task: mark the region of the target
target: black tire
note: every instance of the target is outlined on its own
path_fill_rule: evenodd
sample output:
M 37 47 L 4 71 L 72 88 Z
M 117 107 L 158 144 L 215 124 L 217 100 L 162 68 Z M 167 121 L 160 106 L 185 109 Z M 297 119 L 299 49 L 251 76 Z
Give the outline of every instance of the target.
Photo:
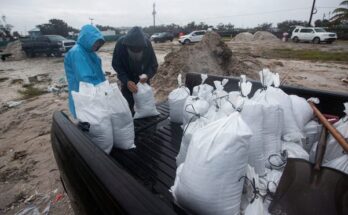
M 320 44 L 320 38 L 319 37 L 315 37 L 312 42 L 315 44 Z
M 189 39 L 185 39 L 187 40 L 184 40 L 183 44 L 185 45 L 190 44 L 191 41 Z
M 154 43 L 158 43 L 158 41 L 156 40 L 154 40 Z
M 299 42 L 299 38 L 298 37 L 294 37 L 293 40 L 293 42 L 298 43 Z
M 51 57 L 52 53 L 51 52 L 47 52 L 46 55 L 47 57 Z
M 332 44 L 334 42 L 332 41 L 327 41 L 327 44 Z

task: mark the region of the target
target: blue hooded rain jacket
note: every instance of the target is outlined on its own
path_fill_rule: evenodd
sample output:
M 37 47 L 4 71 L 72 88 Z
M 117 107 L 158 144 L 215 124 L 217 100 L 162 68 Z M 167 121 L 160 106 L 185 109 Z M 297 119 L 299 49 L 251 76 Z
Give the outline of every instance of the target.
M 71 91 L 79 92 L 79 82 L 81 81 L 89 83 L 96 85 L 106 80 L 102 69 L 101 60 L 97 54 L 92 51 L 92 47 L 97 40 L 104 40 L 104 39 L 100 31 L 95 27 L 91 25 L 84 25 L 81 30 L 76 44 L 66 55 L 64 62 L 65 70 L 68 83 L 69 93 L 69 108 L 72 115 L 76 118 L 75 106 L 72 98 Z

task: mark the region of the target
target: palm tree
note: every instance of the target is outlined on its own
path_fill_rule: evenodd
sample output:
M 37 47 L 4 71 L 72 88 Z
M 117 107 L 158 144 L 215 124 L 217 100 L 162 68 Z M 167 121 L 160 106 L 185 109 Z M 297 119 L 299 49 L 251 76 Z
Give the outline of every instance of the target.
M 333 12 L 334 16 L 330 20 L 336 23 L 341 23 L 345 21 L 348 21 L 348 0 L 345 0 L 340 3 L 340 6 L 343 6 L 341 7 L 336 8 Z

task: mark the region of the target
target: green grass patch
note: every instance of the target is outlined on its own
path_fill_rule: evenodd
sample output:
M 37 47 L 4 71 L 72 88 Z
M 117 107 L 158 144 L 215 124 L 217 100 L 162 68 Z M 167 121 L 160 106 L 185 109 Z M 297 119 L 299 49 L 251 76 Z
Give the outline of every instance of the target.
M 303 60 L 322 61 L 336 61 L 348 63 L 348 52 L 328 52 L 317 50 L 295 50 L 287 48 L 282 48 L 284 49 L 273 49 L 267 50 L 263 52 L 263 56 L 269 58 L 279 58 L 294 59 Z
M 22 98 L 23 99 L 27 99 L 42 95 L 43 94 L 48 93 L 44 90 L 40 89 L 30 85 L 26 87 L 25 86 L 24 90 L 19 90 L 17 91 L 21 94 Z

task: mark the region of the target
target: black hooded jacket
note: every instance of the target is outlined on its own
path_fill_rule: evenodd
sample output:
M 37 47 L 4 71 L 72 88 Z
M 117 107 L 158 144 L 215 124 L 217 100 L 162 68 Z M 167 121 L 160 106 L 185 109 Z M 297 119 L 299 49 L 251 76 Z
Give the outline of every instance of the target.
M 113 53 L 112 66 L 117 73 L 119 80 L 125 85 L 127 85 L 128 81 L 132 81 L 136 83 L 139 81 L 139 76 L 142 74 L 146 74 L 150 80 L 157 71 L 158 65 L 156 57 L 152 46 L 150 41 L 146 37 L 140 27 L 134 27 L 124 36 L 120 38 L 117 42 Z M 127 49 L 127 46 L 143 47 L 143 52 L 142 59 L 138 62 L 133 61 L 129 56 Z

